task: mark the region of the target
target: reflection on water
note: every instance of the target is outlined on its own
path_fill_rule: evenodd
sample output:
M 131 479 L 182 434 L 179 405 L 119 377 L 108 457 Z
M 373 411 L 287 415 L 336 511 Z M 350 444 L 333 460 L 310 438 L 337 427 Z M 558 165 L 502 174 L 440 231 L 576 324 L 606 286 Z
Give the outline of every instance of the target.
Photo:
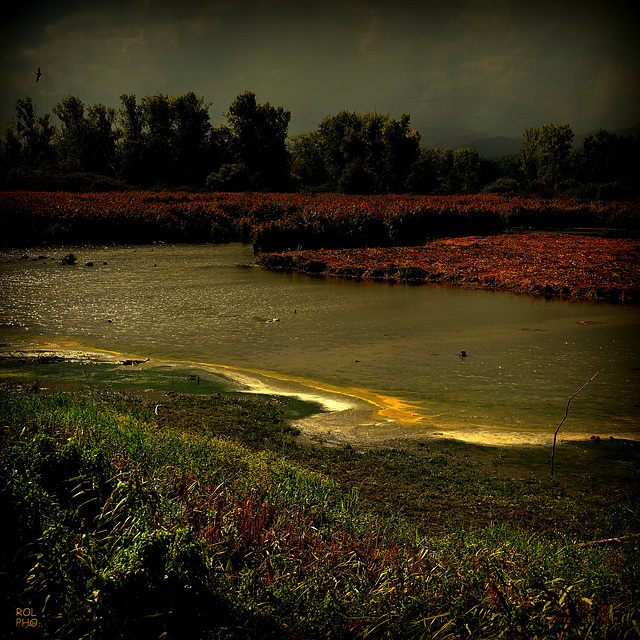
M 391 420 L 414 434 L 500 434 L 536 441 L 537 434 L 553 432 L 562 417 L 568 398 L 598 370 L 602 372 L 573 402 L 562 434 L 638 435 L 640 366 L 638 355 L 639 309 L 629 307 L 543 300 L 505 294 L 430 286 L 393 285 L 307 278 L 296 274 L 275 273 L 252 268 L 251 248 L 240 245 L 39 248 L 33 255 L 61 256 L 71 250 L 79 257 L 74 268 L 47 259 L 21 260 L 22 250 L 0 253 L 0 324 L 4 342 L 17 347 L 45 338 L 70 338 L 80 345 L 155 358 L 218 364 L 270 373 L 270 381 L 291 381 L 328 392 L 337 390 L 367 402 L 378 410 L 377 420 Z

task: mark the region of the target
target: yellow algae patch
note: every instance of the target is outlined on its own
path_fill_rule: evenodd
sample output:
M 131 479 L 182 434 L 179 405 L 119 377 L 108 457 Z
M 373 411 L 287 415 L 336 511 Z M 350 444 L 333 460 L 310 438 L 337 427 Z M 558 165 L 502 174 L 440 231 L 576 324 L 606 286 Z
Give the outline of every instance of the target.
M 55 342 L 47 342 L 42 344 L 43 347 L 57 348 L 72 349 L 83 349 L 82 345 L 77 341 L 69 338 L 57 338 Z
M 419 406 L 406 400 L 397 397 L 381 394 L 375 391 L 356 387 L 342 387 L 305 378 L 280 373 L 248 368 L 232 367 L 221 365 L 214 365 L 233 370 L 245 372 L 285 382 L 289 382 L 318 391 L 337 395 L 365 402 L 376 407 L 378 416 L 395 422 L 414 423 L 422 421 L 426 416 L 420 412 Z
M 380 394 L 369 390 L 353 388 L 353 395 L 377 407 L 378 407 L 378 416 L 396 422 L 400 422 L 414 424 L 422 421 L 426 416 L 420 412 L 420 407 L 414 403 L 392 396 Z
M 131 355 L 118 351 L 109 350 L 85 345 L 78 341 L 70 338 L 46 338 L 30 337 L 30 345 L 23 348 L 17 348 L 13 350 L 24 353 L 31 352 L 38 353 L 47 352 L 70 356 L 93 356 L 105 354 L 113 358 L 131 359 Z M 33 344 L 37 342 L 37 346 Z
M 249 392 L 300 397 L 304 400 L 316 402 L 330 412 L 341 412 L 360 406 L 367 405 L 375 410 L 371 418 L 397 423 L 414 424 L 434 419 L 438 416 L 427 416 L 418 404 L 407 400 L 368 389 L 355 387 L 344 387 L 284 373 L 239 366 L 168 358 L 155 361 L 175 365 L 179 364 L 223 371 L 229 379 L 246 387 Z M 53 350 L 68 351 L 89 351 L 117 358 L 131 358 L 128 353 L 83 345 L 78 341 L 68 338 L 57 338 L 43 343 L 42 347 Z M 153 366 L 153 361 L 147 361 L 146 366 Z
M 298 376 L 254 368 L 205 362 L 172 359 L 165 362 L 225 370 L 232 379 L 247 386 L 254 393 L 259 393 L 296 396 L 306 400 L 316 401 L 331 411 L 343 411 L 353 406 L 347 399 L 363 402 L 376 408 L 377 417 L 391 421 L 414 424 L 437 416 L 425 416 L 418 404 L 393 396 L 381 394 L 373 390 L 354 387 L 343 387 Z M 265 378 L 330 395 L 316 395 L 302 392 L 297 388 L 279 386 L 275 388 L 261 381 L 260 378 Z

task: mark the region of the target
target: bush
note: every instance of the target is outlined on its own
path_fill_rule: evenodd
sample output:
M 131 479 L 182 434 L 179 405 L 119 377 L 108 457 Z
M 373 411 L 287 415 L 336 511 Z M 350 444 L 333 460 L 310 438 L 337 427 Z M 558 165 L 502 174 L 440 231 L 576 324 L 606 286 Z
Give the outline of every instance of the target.
M 427 278 L 427 273 L 422 269 L 418 267 L 404 267 L 399 270 L 398 275 L 399 280 L 403 281 L 412 282 L 424 282 Z
M 483 187 L 481 194 L 510 194 L 517 193 L 521 188 L 519 183 L 517 180 L 510 178 L 500 178 Z
M 226 164 L 221 166 L 220 170 L 216 173 L 212 173 L 207 177 L 206 184 L 207 188 L 216 191 L 220 191 L 237 192 L 251 190 L 254 186 L 254 179 L 248 168 L 243 164 Z
M 348 194 L 362 194 L 366 195 L 376 193 L 377 189 L 377 183 L 376 176 L 365 165 L 360 159 L 356 159 L 348 164 L 343 171 L 338 182 L 338 192 Z
M 621 182 L 615 182 L 611 183 L 607 183 L 599 185 L 598 190 L 598 199 L 606 201 L 618 201 L 629 200 L 633 198 L 633 194 L 632 190 Z
M 263 254 L 258 258 L 257 263 L 265 268 L 275 270 L 290 270 L 294 267 L 293 258 L 289 255 L 285 255 L 274 253 L 269 254 Z
M 320 275 L 326 272 L 327 266 L 325 262 L 317 260 L 311 260 L 301 266 L 301 271 L 306 274 L 311 275 Z
M 545 198 L 552 198 L 554 194 L 554 188 L 544 181 L 539 179 L 536 179 L 529 183 L 527 190 L 530 194 L 533 194 Z
M 581 184 L 574 181 L 565 181 L 558 186 L 559 194 L 560 195 L 565 198 L 573 198 L 579 200 L 595 200 L 599 199 L 598 190 L 599 192 L 599 185 L 593 183 Z M 559 190 L 562 186 L 562 191 Z
M 90 184 L 87 191 L 94 192 L 102 192 L 125 191 L 129 189 L 128 185 L 118 180 L 115 180 L 107 176 L 97 176 Z
M 125 191 L 131 189 L 127 184 L 104 175 L 89 173 L 69 173 L 63 174 L 45 175 L 29 181 L 24 185 L 24 189 L 34 191 L 66 192 L 77 193 L 93 193 L 102 192 Z

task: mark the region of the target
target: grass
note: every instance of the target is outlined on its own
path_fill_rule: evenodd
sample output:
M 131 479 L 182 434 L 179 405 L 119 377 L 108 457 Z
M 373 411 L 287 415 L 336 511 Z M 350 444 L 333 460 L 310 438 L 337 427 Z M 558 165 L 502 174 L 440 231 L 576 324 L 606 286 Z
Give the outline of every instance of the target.
M 2 633 L 8 637 L 71 638 L 548 638 L 640 638 L 638 594 L 639 546 L 636 538 L 614 545 L 577 546 L 579 542 L 640 532 L 637 489 L 638 455 L 634 448 L 589 450 L 559 450 L 555 480 L 541 473 L 550 454 L 421 442 L 411 448 L 366 451 L 300 446 L 285 416 L 289 408 L 281 401 L 215 393 L 207 396 L 165 394 L 162 400 L 119 390 L 66 393 L 29 393 L 6 384 L 0 393 L 2 428 L 0 503 L 8 527 L 1 560 Z M 32 610 L 37 627 L 16 628 L 16 608 Z M 596 473 L 603 460 L 607 460 L 608 477 Z

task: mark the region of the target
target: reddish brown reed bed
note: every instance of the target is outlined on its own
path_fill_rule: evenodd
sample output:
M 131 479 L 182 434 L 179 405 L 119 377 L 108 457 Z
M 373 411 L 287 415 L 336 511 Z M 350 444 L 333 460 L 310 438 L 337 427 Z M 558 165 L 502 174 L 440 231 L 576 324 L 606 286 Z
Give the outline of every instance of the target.
M 637 302 L 640 298 L 640 240 L 612 239 L 564 234 L 560 235 L 540 233 L 442 239 L 423 246 L 299 251 L 280 254 L 263 254 L 258 263 L 267 268 L 295 269 L 308 274 L 392 281 L 423 282 L 500 290 L 533 295 L 615 302 Z
M 74 193 L 24 192 L 0 192 L 0 226 L 4 232 L 0 243 L 15 246 L 43 243 L 105 242 L 147 243 L 160 240 L 171 242 L 218 242 L 233 241 L 252 242 L 257 251 L 281 251 L 298 247 L 307 249 L 420 245 L 435 238 L 481 234 L 496 234 L 505 228 L 556 229 L 583 226 L 637 230 L 640 225 L 640 201 L 608 202 L 559 198 L 511 197 L 492 195 L 447 196 L 300 194 L 147 192 Z

